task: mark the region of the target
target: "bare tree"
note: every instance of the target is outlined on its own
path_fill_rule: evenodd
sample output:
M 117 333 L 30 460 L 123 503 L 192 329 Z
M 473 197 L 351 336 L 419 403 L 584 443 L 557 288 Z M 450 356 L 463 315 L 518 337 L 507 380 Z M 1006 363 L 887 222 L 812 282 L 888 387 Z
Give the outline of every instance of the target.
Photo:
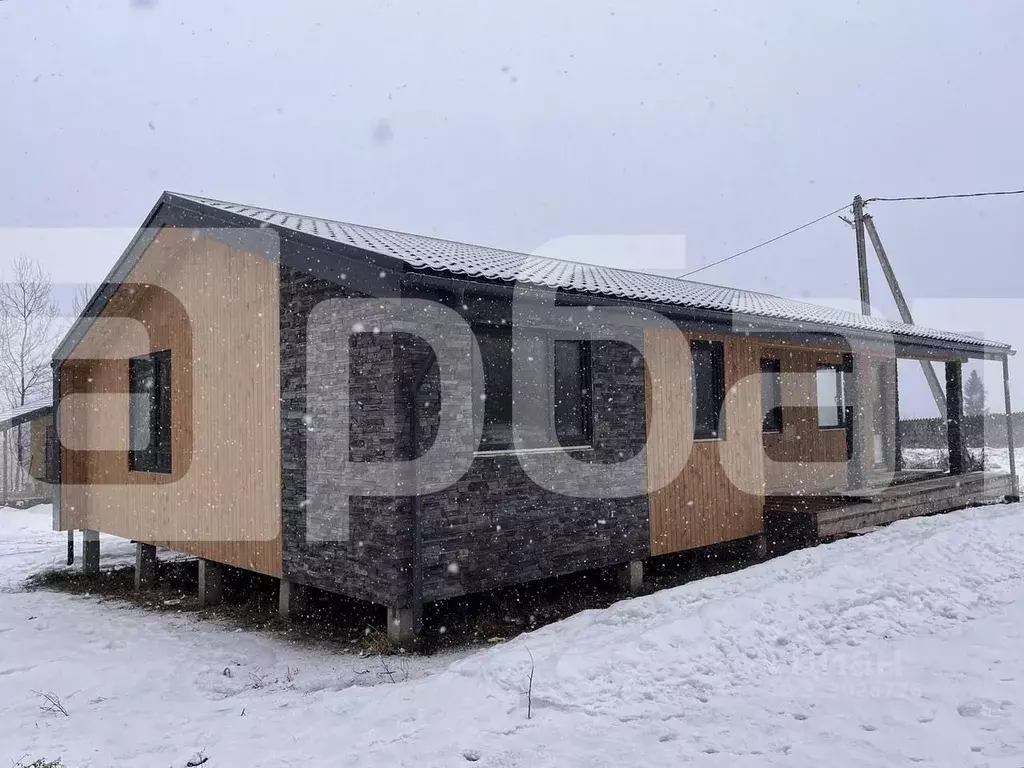
M 51 353 L 60 331 L 59 310 L 51 298 L 51 279 L 37 263 L 26 257 L 19 257 L 13 265 L 12 273 L 0 277 L 0 389 L 10 407 L 20 407 L 34 397 L 46 396 L 52 385 L 50 366 Z M 16 457 L 20 466 L 23 456 L 23 434 L 19 425 L 16 442 Z
M 25 257 L 21 257 L 13 264 L 13 274 L 0 281 L 0 383 L 11 407 L 22 406 L 34 396 L 44 394 L 51 387 L 50 358 L 59 333 L 59 309 L 52 299 L 50 278 L 37 263 Z
M 70 306 L 72 319 L 81 316 L 97 288 L 89 283 L 79 283 L 76 287 L 72 297 Z

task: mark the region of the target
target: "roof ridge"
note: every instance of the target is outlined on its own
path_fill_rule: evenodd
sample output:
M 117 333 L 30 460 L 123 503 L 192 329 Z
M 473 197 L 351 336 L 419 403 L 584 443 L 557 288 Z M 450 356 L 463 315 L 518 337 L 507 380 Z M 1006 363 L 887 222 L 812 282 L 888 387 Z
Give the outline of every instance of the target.
M 318 221 L 332 234 L 318 233 L 314 236 L 398 259 L 413 269 L 425 269 L 492 280 L 525 282 L 599 295 L 616 296 L 644 302 L 667 304 L 759 317 L 766 317 L 878 333 L 898 333 L 948 343 L 1010 349 L 1009 345 L 954 332 L 920 326 L 875 315 L 863 315 L 854 311 L 764 292 L 689 280 L 673 276 L 491 247 L 374 226 L 312 216 L 194 195 L 165 192 L 165 196 L 213 208 L 296 231 L 306 231 L 303 222 L 311 223 L 315 232 Z M 273 222 L 274 217 L 284 217 L 284 221 Z
M 301 219 L 318 219 L 330 224 L 363 228 L 383 233 L 388 233 L 431 240 L 440 243 L 478 248 L 510 255 L 548 260 L 570 265 L 579 265 L 674 281 L 683 284 L 715 288 L 799 303 L 808 306 L 817 306 L 812 303 L 762 291 L 744 289 L 708 282 L 689 280 L 679 277 L 623 267 L 601 264 L 553 256 L 522 252 L 499 247 L 474 243 L 367 224 L 361 224 L 260 206 L 197 195 L 190 195 L 168 191 L 166 194 L 199 202 L 209 202 L 267 212 L 285 216 L 291 216 Z

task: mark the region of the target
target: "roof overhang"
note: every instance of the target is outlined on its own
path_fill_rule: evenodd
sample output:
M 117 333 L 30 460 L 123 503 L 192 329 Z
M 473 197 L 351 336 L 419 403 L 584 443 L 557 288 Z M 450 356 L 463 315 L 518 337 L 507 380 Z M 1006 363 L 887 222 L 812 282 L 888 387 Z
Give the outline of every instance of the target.
M 49 416 L 53 410 L 53 403 L 48 400 L 28 404 L 0 414 L 0 431 L 4 431 L 35 420 Z
M 947 360 L 990 359 L 997 360 L 1016 352 L 1002 345 L 966 344 L 891 333 L 883 333 L 803 321 L 639 301 L 559 290 L 558 303 L 564 306 L 596 306 L 651 309 L 670 319 L 685 330 L 717 331 L 724 334 L 747 336 L 783 343 L 836 346 L 853 343 L 860 349 L 903 358 Z M 406 285 L 412 288 L 425 287 L 434 290 L 451 289 L 458 297 L 477 293 L 511 299 L 515 290 L 514 284 L 451 275 L 427 270 L 408 270 L 403 278 Z M 456 303 L 460 305 L 464 302 L 460 297 Z
M 486 293 L 511 298 L 516 284 L 496 279 L 464 276 L 443 271 L 416 268 L 395 257 L 324 238 L 273 223 L 255 223 L 254 219 L 172 193 L 164 193 L 55 351 L 52 361 L 56 366 L 68 358 L 164 226 L 196 228 L 237 248 L 280 260 L 327 279 L 337 279 L 343 270 L 345 283 L 371 295 L 391 295 L 399 284 Z M 942 359 L 999 359 L 1015 353 L 1008 345 L 952 341 L 905 334 L 852 328 L 824 323 L 653 302 L 559 289 L 559 303 L 567 304 L 633 307 L 655 310 L 686 328 L 715 328 L 721 332 L 791 342 L 817 343 L 829 339 L 873 345 L 899 357 Z

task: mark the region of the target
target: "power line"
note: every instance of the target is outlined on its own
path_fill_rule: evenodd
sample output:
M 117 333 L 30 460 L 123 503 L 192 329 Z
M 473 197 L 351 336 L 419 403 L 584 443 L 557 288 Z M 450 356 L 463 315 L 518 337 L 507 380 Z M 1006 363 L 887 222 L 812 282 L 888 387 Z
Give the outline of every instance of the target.
M 702 266 L 684 273 L 679 277 L 684 278 L 696 273 L 729 261 L 777 241 L 802 230 L 851 207 L 849 203 L 840 207 L 804 224 L 744 250 L 726 257 Z
M 890 198 L 884 197 L 867 198 L 864 203 L 880 201 L 888 202 L 901 201 L 919 201 L 983 197 L 994 196 L 1003 196 L 1024 194 L 1024 189 L 999 191 L 972 193 L 937 195 L 927 196 L 895 197 Z
M 679 277 L 684 278 L 710 268 L 732 260 L 791 235 L 845 210 L 852 206 L 847 204 L 802 225 L 736 253 L 684 273 Z M 892 197 L 874 197 L 865 199 L 863 203 L 880 202 L 921 201 L 986 197 L 995 196 L 1006 196 L 1024 194 L 1024 189 L 1013 190 L 922 196 Z

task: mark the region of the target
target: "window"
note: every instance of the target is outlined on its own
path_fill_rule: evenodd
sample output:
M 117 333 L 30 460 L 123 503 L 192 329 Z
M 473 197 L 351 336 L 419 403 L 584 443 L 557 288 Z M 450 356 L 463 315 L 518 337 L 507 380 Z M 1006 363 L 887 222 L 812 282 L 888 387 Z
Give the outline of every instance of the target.
M 819 427 L 824 429 L 846 427 L 847 419 L 844 382 L 845 376 L 842 367 L 838 365 L 819 365 L 817 371 L 817 388 L 818 422 Z
M 724 423 L 722 411 L 725 393 L 724 370 L 724 350 L 721 342 L 713 341 L 692 341 L 690 345 L 693 364 L 693 393 L 694 437 L 698 439 L 724 439 L 725 435 Z
M 129 417 L 129 470 L 142 472 L 171 473 L 171 359 L 170 350 L 129 359 L 130 412 Z
M 592 413 L 590 371 L 590 346 L 588 342 L 549 339 L 545 334 L 532 339 L 527 343 L 538 343 L 538 350 L 548 349 L 546 354 L 525 357 L 524 363 L 537 365 L 541 370 L 546 387 L 550 387 L 555 411 L 547 422 L 532 427 L 543 435 L 542 441 L 551 445 L 576 446 L 588 444 L 591 438 Z M 481 446 L 482 450 L 505 450 L 513 448 L 512 420 L 513 416 L 512 333 L 510 328 L 474 328 L 481 354 L 484 380 L 477 383 L 475 390 L 484 396 L 484 422 Z
M 590 346 L 588 342 L 567 340 L 555 340 L 553 352 L 554 364 L 554 424 L 557 441 L 562 446 L 582 445 L 590 442 L 591 414 L 590 371 Z
M 763 432 L 776 433 L 782 431 L 782 423 L 783 414 L 781 404 L 781 362 L 777 359 L 765 358 L 760 361 L 763 422 Z
M 511 329 L 494 328 L 476 330 L 476 334 L 482 358 L 484 380 L 481 387 L 479 381 L 476 389 L 484 395 L 484 424 L 481 445 L 483 449 L 503 449 L 512 447 L 512 338 Z

